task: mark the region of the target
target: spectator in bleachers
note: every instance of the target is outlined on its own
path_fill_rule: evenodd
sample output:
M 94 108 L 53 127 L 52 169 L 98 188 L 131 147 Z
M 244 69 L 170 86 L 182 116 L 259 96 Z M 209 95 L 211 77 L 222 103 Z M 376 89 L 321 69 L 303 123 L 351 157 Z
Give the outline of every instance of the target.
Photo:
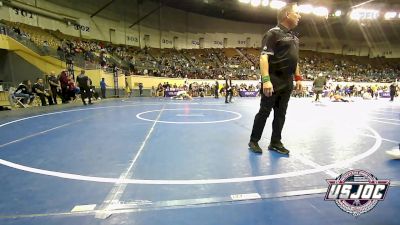
M 64 53 L 63 49 L 59 46 L 58 45 L 56 52 L 57 50 L 57 54 L 60 60 L 63 60 L 64 58 Z
M 99 59 L 100 57 L 100 66 L 103 68 L 105 68 L 107 64 L 106 56 L 105 55 L 105 51 L 101 51 L 100 54 Z
M 49 46 L 47 41 L 45 39 L 43 42 L 43 47 L 42 45 L 44 53 L 47 54 L 49 53 Z
M 0 34 L 4 34 L 2 35 L 8 34 L 6 32 L 6 28 L 4 26 L 0 26 Z
M 122 63 L 118 67 L 136 74 L 148 74 L 152 76 L 191 78 L 215 79 L 226 74 L 232 73 L 232 79 L 258 80 L 254 69 L 259 69 L 258 49 L 250 48 L 226 49 L 187 49 L 178 51 L 174 49 L 153 49 L 149 48 L 141 49 L 137 47 L 119 46 L 111 44 L 106 44 L 98 40 L 85 40 L 63 34 L 59 31 L 54 32 L 20 23 L 10 23 L 8 30 L 13 30 L 19 37 L 28 41 L 32 40 L 38 47 L 42 47 L 45 51 L 50 48 L 57 49 L 57 55 L 62 60 L 67 60 L 69 65 L 80 56 L 88 63 L 97 61 L 105 68 L 108 64 L 112 65 L 117 57 Z M 358 57 L 310 51 L 300 51 L 300 64 L 307 75 L 308 80 L 314 80 L 320 72 L 328 73 L 336 81 L 369 82 L 388 82 L 398 77 L 400 67 L 396 60 L 386 59 L 382 57 L 376 58 Z M 350 86 L 346 92 L 350 91 Z

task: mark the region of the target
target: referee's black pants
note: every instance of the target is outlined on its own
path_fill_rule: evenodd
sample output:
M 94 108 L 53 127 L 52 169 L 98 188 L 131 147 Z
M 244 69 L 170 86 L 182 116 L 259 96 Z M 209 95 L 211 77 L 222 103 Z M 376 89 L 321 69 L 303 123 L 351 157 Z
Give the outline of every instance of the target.
M 81 87 L 80 91 L 81 97 L 83 104 L 86 104 L 85 99 L 86 98 L 88 98 L 88 101 L 90 105 L 91 103 L 92 94 L 90 88 L 91 87 L 87 87 L 88 86 L 84 87 Z
M 293 89 L 288 89 L 275 92 L 274 92 L 272 96 L 268 97 L 262 94 L 259 112 L 257 113 L 255 117 L 253 126 L 250 140 L 254 142 L 258 142 L 261 138 L 266 122 L 266 121 L 269 116 L 272 109 L 274 110 L 274 117 L 272 125 L 272 129 L 271 144 L 281 144 L 281 135 L 285 120 L 288 103 Z
M 228 101 L 231 102 L 232 101 L 233 91 L 231 88 L 230 90 L 226 90 L 225 101 L 225 103 L 228 103 Z M 229 101 L 228 99 L 229 97 Z
M 395 91 L 390 91 L 390 101 L 393 101 L 395 96 Z

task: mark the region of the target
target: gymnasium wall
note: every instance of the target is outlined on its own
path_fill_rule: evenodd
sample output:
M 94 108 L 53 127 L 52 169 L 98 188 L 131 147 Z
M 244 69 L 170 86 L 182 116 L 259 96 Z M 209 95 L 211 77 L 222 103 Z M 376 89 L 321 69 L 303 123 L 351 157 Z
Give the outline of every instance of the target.
M 59 30 L 63 33 L 78 37 L 108 41 L 118 44 L 123 44 L 144 47 L 188 49 L 201 47 L 206 48 L 241 47 L 260 47 L 262 34 L 275 24 L 266 25 L 226 20 L 205 16 L 163 6 L 159 11 L 152 14 L 133 27 L 129 28 L 132 23 L 157 7 L 155 2 L 145 1 L 137 8 L 124 9 L 123 4 L 112 4 L 98 15 L 92 18 L 86 13 L 54 4 L 44 0 L 21 0 L 27 4 L 58 15 L 73 18 L 84 28 L 79 30 L 73 24 L 69 25 L 66 23 L 33 14 L 28 16 L 24 16 L 7 6 L 0 7 L 0 18 L 32 25 L 52 30 Z M 387 42 L 377 43 L 362 43 L 333 35 L 331 39 L 320 38 L 315 30 L 310 30 L 301 35 L 301 49 L 340 54 L 375 57 L 384 55 L 388 58 L 400 58 L 400 44 Z M 93 12 L 100 6 L 91 6 Z M 133 4 L 138 0 L 132 0 Z M 109 18 L 121 18 L 117 20 Z
M 0 49 L 0 80 L 3 80 L 5 82 L 19 83 L 25 80 L 33 80 L 41 76 L 42 78 L 43 72 L 29 62 L 24 59 L 15 53 L 11 51 Z
M 225 47 L 246 47 L 245 42 L 250 37 L 249 47 L 260 46 L 261 40 L 261 34 L 265 27 L 264 25 L 223 20 L 186 12 L 168 7 L 163 7 L 159 13 L 155 13 L 149 16 L 138 25 L 129 28 L 130 23 L 124 21 L 126 20 L 117 21 L 96 16 L 91 19 L 89 15 L 79 11 L 62 7 L 43 0 L 36 0 L 36 6 L 55 13 L 69 16 L 77 19 L 81 25 L 89 27 L 89 32 L 84 32 L 76 29 L 75 26 L 62 22 L 33 14 L 32 18 L 28 16 L 17 15 L 15 10 L 6 6 L 0 7 L 0 18 L 53 30 L 59 30 L 63 33 L 74 36 L 107 41 L 111 38 L 113 43 L 120 44 L 124 44 L 143 47 L 145 46 L 159 48 L 199 48 L 199 39 L 204 37 L 204 48 L 223 48 L 224 37 L 228 39 L 228 45 Z M 155 8 L 157 5 L 145 1 L 140 8 L 142 14 Z M 130 14 L 130 22 L 139 15 L 135 14 Z M 23 0 L 28 4 L 34 5 L 34 1 Z M 110 33 L 110 29 L 115 30 L 114 35 Z

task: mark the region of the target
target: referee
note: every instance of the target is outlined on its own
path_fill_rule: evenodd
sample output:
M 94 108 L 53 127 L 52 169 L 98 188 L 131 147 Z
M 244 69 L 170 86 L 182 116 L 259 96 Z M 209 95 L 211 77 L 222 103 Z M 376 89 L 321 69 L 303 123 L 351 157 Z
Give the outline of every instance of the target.
M 299 46 L 299 40 L 290 30 L 296 27 L 301 17 L 298 12 L 297 3 L 290 3 L 281 9 L 277 14 L 278 25 L 270 30 L 264 35 L 262 43 L 262 50 L 260 58 L 260 69 L 262 78 L 261 99 L 260 108 L 255 117 L 249 144 L 250 150 L 256 153 L 262 153 L 262 150 L 258 144 L 258 142 L 261 138 L 266 122 L 272 109 L 274 110 L 274 117 L 272 127 L 272 135 L 268 149 L 283 154 L 289 154 L 289 150 L 285 148 L 281 141 L 281 135 L 284 124 L 289 99 L 293 89 L 293 77 L 295 80 L 297 89 L 301 89 L 301 77 L 298 66 Z
M 85 74 L 85 70 L 83 70 L 82 69 L 81 74 L 78 75 L 76 80 L 79 86 L 80 90 L 81 98 L 84 105 L 87 105 L 86 101 L 85 103 L 85 98 L 88 98 L 88 101 L 90 105 L 94 103 L 91 102 L 92 94 L 90 89 L 91 83 L 90 85 L 89 77 Z
M 225 99 L 225 103 L 230 103 L 232 102 L 233 90 L 232 83 L 232 79 L 231 81 L 232 75 L 230 74 L 226 76 L 225 81 L 225 92 L 226 90 Z

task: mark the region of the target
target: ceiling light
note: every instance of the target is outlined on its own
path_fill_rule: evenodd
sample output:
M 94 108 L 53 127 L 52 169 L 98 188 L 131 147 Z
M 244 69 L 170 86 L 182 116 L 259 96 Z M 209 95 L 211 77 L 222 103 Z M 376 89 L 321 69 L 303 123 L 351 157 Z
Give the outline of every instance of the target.
M 253 7 L 257 7 L 260 6 L 261 2 L 261 0 L 251 0 L 251 4 Z
M 312 11 L 313 13 L 313 6 L 308 4 L 306 5 L 299 5 L 298 8 L 299 13 L 310 14 Z
M 313 14 L 314 14 L 318 16 L 325 17 L 327 17 L 329 13 L 329 10 L 325 7 L 316 7 L 315 9 L 314 7 Z
M 386 12 L 384 16 L 385 19 L 388 20 L 396 18 L 397 12 Z
M 361 19 L 361 15 L 359 11 L 360 10 L 353 10 L 350 15 L 350 19 L 355 20 L 359 20 Z
M 350 18 L 354 20 L 374 20 L 378 18 L 379 16 L 379 12 L 378 10 L 366 9 L 355 9 L 351 11 Z
M 250 0 L 239 0 L 239 2 L 248 4 L 249 2 L 250 4 Z
M 262 2 L 262 6 L 268 6 L 269 2 L 269 0 L 263 0 Z
M 280 9 L 285 6 L 286 6 L 287 3 L 282 1 L 276 0 L 272 0 L 270 4 L 270 7 L 274 9 Z
M 340 10 L 336 10 L 335 14 L 333 14 L 337 17 L 340 17 L 342 15 L 342 11 Z

